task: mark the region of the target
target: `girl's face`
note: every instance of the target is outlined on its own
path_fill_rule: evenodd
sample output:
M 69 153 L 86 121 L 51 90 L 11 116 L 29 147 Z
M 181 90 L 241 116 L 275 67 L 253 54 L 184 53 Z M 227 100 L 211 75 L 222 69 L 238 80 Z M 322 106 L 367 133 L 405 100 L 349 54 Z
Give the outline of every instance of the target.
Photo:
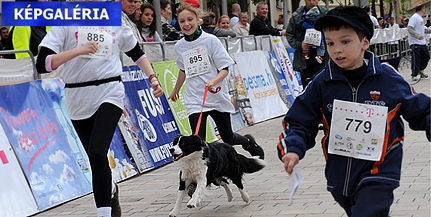
M 363 56 L 365 51 L 369 46 L 369 42 L 367 38 L 359 39 L 357 34 L 353 28 L 347 28 L 343 26 L 338 30 L 324 30 L 325 41 L 327 46 L 328 53 L 333 61 L 342 69 L 347 70 L 351 70 L 356 69 L 362 66 L 364 61 Z
M 141 16 L 141 21 L 143 25 L 143 27 L 147 27 L 150 26 L 154 19 L 154 15 L 155 16 L 153 12 L 150 8 L 145 8 Z
M 135 10 L 135 19 L 136 21 L 139 20 L 139 16 L 140 17 L 142 13 L 140 9 L 140 6 L 136 8 L 138 9 Z
M 219 23 L 219 26 L 217 27 L 224 29 L 229 29 L 230 27 L 230 20 L 227 18 L 222 18 Z
M 161 9 L 161 14 L 166 20 L 170 20 L 169 19 L 172 13 L 170 4 L 169 3 L 165 9 Z
M 185 35 L 192 35 L 196 30 L 198 21 L 198 17 L 192 12 L 188 10 L 183 10 L 185 11 L 181 11 L 178 15 L 178 20 L 180 27 L 182 31 Z

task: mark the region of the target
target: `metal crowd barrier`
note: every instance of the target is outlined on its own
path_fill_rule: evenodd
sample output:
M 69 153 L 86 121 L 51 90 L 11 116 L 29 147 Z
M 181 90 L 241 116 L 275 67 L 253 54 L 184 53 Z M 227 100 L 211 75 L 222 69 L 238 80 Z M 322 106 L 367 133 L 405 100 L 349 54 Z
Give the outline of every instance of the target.
M 261 50 L 268 51 L 272 50 L 271 41 L 270 36 L 242 36 L 238 37 L 219 37 L 219 39 L 222 43 L 228 53 L 231 54 L 239 52 L 244 52 L 248 51 Z M 140 43 L 141 48 L 146 54 L 150 62 L 158 62 L 163 61 L 176 60 L 176 55 L 174 51 L 174 47 L 177 41 L 167 41 L 165 42 L 146 42 Z M 286 46 L 288 46 L 287 40 L 284 40 Z
M 410 63 L 410 48 L 407 40 L 408 34 L 407 29 L 376 29 L 371 42 L 370 50 L 374 52 L 379 59 L 383 60 L 393 58 L 399 56 L 403 57 L 401 66 Z M 37 73 L 35 65 L 35 58 L 29 50 L 9 50 L 5 51 L 0 51 L 0 56 L 8 54 L 12 54 L 25 52 L 29 54 L 29 58 L 14 60 L 0 59 L 0 65 L 2 65 L 0 72 L 0 83 L 8 83 L 20 81 L 27 81 L 33 79 L 41 79 L 41 76 Z M 268 51 L 272 50 L 271 39 L 269 35 L 265 36 L 242 36 L 233 38 L 231 37 L 221 37 L 219 38 L 226 50 L 230 54 L 241 52 L 260 50 Z M 146 54 L 150 62 L 159 62 L 163 61 L 176 60 L 176 55 L 174 49 L 176 41 L 169 41 L 165 42 L 149 42 L 141 43 L 140 46 Z M 290 47 L 285 37 L 281 37 L 285 47 Z M 130 64 L 134 64 L 132 60 L 129 64 L 122 54 L 122 60 L 124 65 Z M 428 34 L 427 42 L 429 50 L 431 50 L 430 35 Z M 57 70 L 59 75 L 62 70 Z
M 0 56 L 9 55 L 13 54 L 14 55 L 18 53 L 28 53 L 30 58 L 14 59 L 8 59 L 0 58 L 0 65 L 2 66 L 0 69 L 0 84 L 7 84 L 17 82 L 35 80 L 40 79 L 40 75 L 37 72 L 36 67 L 36 63 L 35 58 L 30 50 L 0 50 Z
M 378 58 L 382 60 L 396 57 L 400 56 L 408 60 L 411 54 L 410 49 L 407 38 L 408 38 L 408 33 L 407 28 L 399 28 L 397 29 L 376 29 L 372 38 L 370 42 L 372 46 L 370 46 L 370 50 L 375 53 Z M 430 39 L 431 35 L 427 34 L 427 43 L 428 49 L 431 50 L 431 43 Z

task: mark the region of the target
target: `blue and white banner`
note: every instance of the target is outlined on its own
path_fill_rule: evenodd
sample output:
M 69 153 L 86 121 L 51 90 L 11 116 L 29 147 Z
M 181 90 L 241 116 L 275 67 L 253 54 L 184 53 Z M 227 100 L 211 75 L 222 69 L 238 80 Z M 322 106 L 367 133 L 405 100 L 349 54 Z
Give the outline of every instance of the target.
M 112 177 L 115 182 L 119 182 L 138 174 L 137 170 L 126 153 L 125 150 L 119 129 L 117 127 L 114 134 L 108 153 L 108 160 L 112 173 Z
M 122 26 L 122 19 L 121 2 L 84 2 L 80 1 L 70 2 L 32 2 L 2 2 L 2 26 Z
M 2 177 L 0 187 L 0 216 L 4 217 L 13 216 L 28 216 L 37 212 L 38 210 L 36 202 L 34 199 L 18 161 L 1 125 L 0 126 L 0 173 Z
M 41 85 L 41 80 L 9 86 L 0 86 L 0 122 L 11 145 L 20 163 L 31 189 L 38 206 L 41 211 L 85 194 L 91 192 L 91 186 L 84 175 L 81 168 L 78 164 L 73 152 L 68 144 L 68 139 L 66 134 L 56 115 L 56 112 L 54 107 L 57 102 L 53 102 L 51 98 Z
M 284 74 L 283 71 L 274 51 L 268 51 L 269 56 L 271 65 L 274 69 L 275 73 L 277 76 L 285 95 L 286 95 L 289 105 L 288 104 L 289 109 L 290 107 L 293 103 L 295 99 L 291 90 L 293 90 L 289 87 L 287 79 Z
M 125 87 L 126 94 L 125 101 L 125 113 L 121 119 L 119 124 L 126 141 L 132 141 L 128 145 L 129 149 L 140 149 L 142 155 L 138 158 L 134 156 L 134 160 L 138 160 L 141 162 L 136 162 L 138 167 L 141 172 L 146 170 L 153 169 L 172 161 L 173 159 L 168 149 L 172 146 L 173 138 L 180 133 L 173 115 L 169 108 L 168 102 L 164 96 L 157 98 L 154 97 L 152 92 L 153 90 L 147 76 L 136 66 L 124 66 L 122 79 Z M 127 136 L 131 138 L 126 139 Z
M 288 109 L 287 107 L 281 99 L 276 84 L 275 79 L 268 64 L 264 51 L 252 51 L 248 52 L 234 53 L 234 59 L 236 62 L 238 67 L 239 75 L 235 75 L 239 83 L 237 84 L 238 88 L 238 94 L 244 97 L 243 103 L 250 104 L 253 120 L 256 123 L 267 120 L 271 118 L 277 117 L 286 113 Z M 241 98 L 237 98 L 238 101 Z

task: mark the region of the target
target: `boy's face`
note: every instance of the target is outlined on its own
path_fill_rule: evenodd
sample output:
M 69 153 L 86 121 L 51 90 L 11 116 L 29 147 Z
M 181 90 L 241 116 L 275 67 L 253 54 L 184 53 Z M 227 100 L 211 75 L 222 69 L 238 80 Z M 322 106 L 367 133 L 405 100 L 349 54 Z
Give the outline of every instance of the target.
M 369 41 L 365 36 L 363 39 L 359 39 L 358 35 L 353 28 L 348 28 L 341 26 L 339 30 L 332 30 L 324 29 L 325 42 L 326 42 L 328 53 L 333 61 L 342 69 L 347 70 L 351 70 L 359 68 L 363 65 L 363 61 L 364 52 L 369 46 Z

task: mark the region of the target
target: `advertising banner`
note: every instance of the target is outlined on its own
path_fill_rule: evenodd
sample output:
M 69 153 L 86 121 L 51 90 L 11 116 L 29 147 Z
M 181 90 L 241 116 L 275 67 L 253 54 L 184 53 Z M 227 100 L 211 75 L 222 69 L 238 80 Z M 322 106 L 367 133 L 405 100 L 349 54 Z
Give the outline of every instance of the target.
M 9 216 L 27 216 L 36 213 L 38 210 L 37 206 L 27 182 L 12 148 L 11 148 L 2 126 L 0 124 L 0 173 L 2 177 L 0 187 L 0 216 L 8 217 Z
M 168 149 L 172 146 L 172 141 L 175 136 L 180 133 L 176 122 L 165 97 L 155 98 L 152 93 L 152 87 L 146 75 L 136 66 L 124 66 L 123 71 L 122 80 L 124 84 L 126 93 L 125 102 L 125 110 L 119 124 L 123 135 L 128 145 L 129 149 L 140 152 L 139 155 L 133 156 L 138 167 L 141 172 L 158 167 L 172 161 L 173 159 Z
M 290 109 L 290 107 L 293 103 L 295 99 L 295 98 L 292 92 L 292 88 L 289 87 L 287 80 L 292 78 L 286 78 L 284 73 L 278 60 L 274 51 L 268 51 L 269 56 L 269 60 L 275 73 L 273 73 L 277 76 L 279 83 L 280 81 L 281 88 L 283 91 L 282 96 L 284 93 L 286 100 L 287 98 L 287 105 Z
M 43 89 L 40 81 L 34 81 L 26 83 L 18 84 L 11 86 L 0 86 L 1 97 L 0 98 L 0 122 L 13 149 L 22 167 L 39 208 L 41 211 L 85 194 L 91 192 L 91 186 L 87 180 L 76 160 L 73 152 L 68 144 L 68 138 L 55 114 L 54 103 L 49 95 Z
M 234 57 L 238 67 L 239 74 L 235 76 L 239 82 L 238 86 L 242 86 L 238 92 L 244 99 L 244 103 L 248 103 L 246 99 L 248 98 L 252 111 L 254 122 L 256 123 L 285 114 L 287 111 L 287 107 L 281 99 L 273 76 L 269 67 L 264 51 L 253 51 L 249 52 L 235 53 Z
M 40 80 L 43 90 L 50 96 L 54 110 L 61 128 L 63 129 L 69 145 L 72 151 L 76 161 L 80 167 L 82 172 L 85 176 L 87 180 L 91 186 L 91 178 L 90 165 L 88 157 L 76 132 L 71 121 L 70 117 L 64 96 L 64 88 L 65 84 L 62 79 L 58 78 L 52 79 L 46 79 Z
M 108 157 L 109 165 L 111 169 L 112 173 L 112 177 L 115 182 L 119 182 L 138 174 L 138 172 L 129 157 L 126 153 L 119 129 L 118 130 L 118 126 L 114 134 L 108 153 Z
M 280 37 L 271 36 L 271 41 L 273 49 L 283 72 L 287 82 L 288 87 L 290 88 L 290 92 L 292 93 L 295 98 L 301 93 L 303 89 L 301 81 L 299 72 L 297 72 L 293 70 L 293 66 L 288 53 Z
M 161 85 L 167 98 L 172 91 L 175 85 L 178 76 L 179 70 L 174 61 L 166 61 L 164 62 L 156 62 L 152 63 L 155 72 L 158 76 Z M 185 82 L 180 91 L 179 95 L 179 99 L 175 102 L 171 100 L 168 101 L 171 111 L 174 116 L 180 132 L 184 135 L 191 135 L 195 132 L 192 132 L 188 119 L 185 105 L 184 104 L 184 94 Z M 206 142 L 213 142 L 217 140 L 213 128 L 209 126 L 209 121 L 207 121 L 206 136 Z

